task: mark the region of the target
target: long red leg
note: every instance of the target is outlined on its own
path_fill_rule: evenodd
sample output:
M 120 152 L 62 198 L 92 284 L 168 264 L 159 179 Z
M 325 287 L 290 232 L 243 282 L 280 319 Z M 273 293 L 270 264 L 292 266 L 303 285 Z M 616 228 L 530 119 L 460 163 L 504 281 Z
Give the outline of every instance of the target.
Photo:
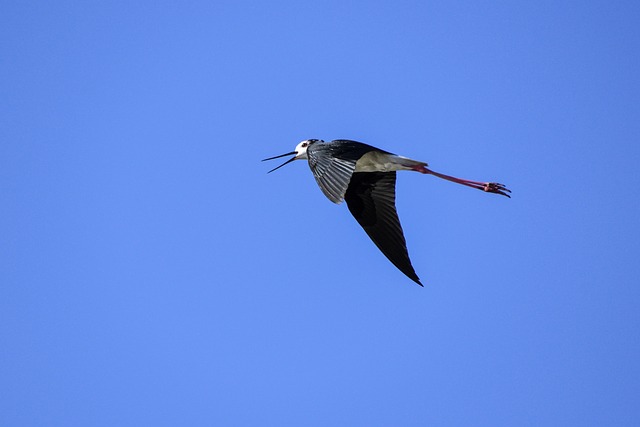
M 467 186 L 487 192 L 503 195 L 510 198 L 509 193 L 512 192 L 502 184 L 489 182 L 481 182 L 468 180 L 447 175 L 436 172 L 429 169 L 424 166 L 416 166 L 414 170 L 421 173 L 434 175 L 439 178 Z

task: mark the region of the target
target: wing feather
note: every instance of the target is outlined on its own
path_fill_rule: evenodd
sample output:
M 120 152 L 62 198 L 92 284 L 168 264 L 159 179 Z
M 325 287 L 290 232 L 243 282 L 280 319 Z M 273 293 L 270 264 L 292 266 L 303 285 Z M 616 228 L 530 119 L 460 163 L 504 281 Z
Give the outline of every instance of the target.
M 346 192 L 345 197 L 349 210 L 371 239 L 381 251 L 398 269 L 415 282 L 422 286 L 420 280 L 412 266 L 408 253 L 404 236 L 397 213 L 395 205 L 395 194 L 396 172 L 357 172 L 352 175 L 350 184 Z
M 343 158 L 336 156 L 336 146 L 331 144 L 315 143 L 308 148 L 307 153 L 309 165 L 316 181 L 322 191 L 332 202 L 339 203 L 343 201 L 348 186 L 355 168 L 357 159 L 349 158 Z

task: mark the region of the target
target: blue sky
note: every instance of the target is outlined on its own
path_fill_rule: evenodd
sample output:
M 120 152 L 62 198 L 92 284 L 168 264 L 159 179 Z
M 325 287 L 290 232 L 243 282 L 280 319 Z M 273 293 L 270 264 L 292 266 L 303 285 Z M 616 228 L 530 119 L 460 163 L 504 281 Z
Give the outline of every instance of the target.
M 640 255 L 638 175 L 640 124 L 640 5 L 630 1 L 451 2 L 297 2 L 23 2 L 0 4 L 0 275 L 0 424 L 8 426 L 273 425 L 317 426 L 532 425 L 639 425 L 640 385 Z M 273 172 L 260 159 L 290 151 L 306 138 L 353 139 L 429 163 L 434 170 L 471 179 L 504 181 L 514 192 L 511 201 L 416 173 L 398 173 L 397 204 L 413 264 L 426 287 L 415 286 L 381 255 L 343 205 L 335 206 L 322 195 L 304 161 Z

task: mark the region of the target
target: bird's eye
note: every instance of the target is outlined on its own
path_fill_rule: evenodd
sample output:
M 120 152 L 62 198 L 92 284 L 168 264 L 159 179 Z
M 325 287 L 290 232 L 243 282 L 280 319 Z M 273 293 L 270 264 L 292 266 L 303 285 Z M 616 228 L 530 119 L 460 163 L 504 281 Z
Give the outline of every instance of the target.
M 307 147 L 308 143 L 307 144 L 306 142 L 302 144 L 302 147 Z

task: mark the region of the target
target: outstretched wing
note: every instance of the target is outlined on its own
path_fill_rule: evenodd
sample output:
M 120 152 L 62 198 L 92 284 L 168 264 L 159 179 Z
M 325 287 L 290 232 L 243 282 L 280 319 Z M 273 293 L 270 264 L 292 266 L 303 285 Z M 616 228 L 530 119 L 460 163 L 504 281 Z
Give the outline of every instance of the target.
M 352 174 L 350 182 L 345 197 L 349 210 L 371 239 L 381 251 L 401 272 L 421 286 L 422 285 L 410 262 L 405 240 L 395 206 L 395 194 L 396 172 L 358 172 Z
M 311 144 L 307 150 L 307 156 L 309 160 L 309 166 L 318 185 L 324 194 L 334 203 L 340 203 L 344 199 L 344 195 L 347 190 L 351 176 L 356 168 L 356 163 L 362 155 L 374 148 L 356 141 L 338 140 L 326 144 L 321 142 Z
M 310 168 L 322 192 L 334 203 L 339 203 L 343 201 L 348 186 L 355 169 L 356 163 L 363 155 L 370 151 L 375 150 L 375 148 L 366 144 L 349 140 L 335 140 L 328 143 L 324 143 L 320 142 L 310 145 L 307 151 L 308 160 Z

